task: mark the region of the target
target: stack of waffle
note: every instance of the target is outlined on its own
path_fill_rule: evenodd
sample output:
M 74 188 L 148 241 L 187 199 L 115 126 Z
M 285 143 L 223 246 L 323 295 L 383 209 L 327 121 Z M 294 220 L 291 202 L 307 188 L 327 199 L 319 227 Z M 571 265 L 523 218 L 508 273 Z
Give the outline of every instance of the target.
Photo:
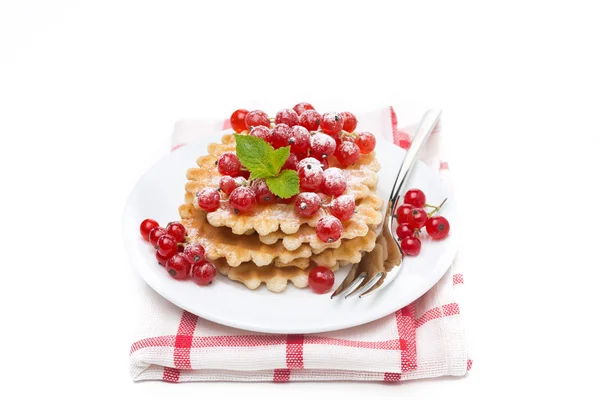
M 376 228 L 382 221 L 383 202 L 376 194 L 379 165 L 374 152 L 361 156 L 357 163 L 345 168 L 338 165 L 334 159 L 330 159 L 330 167 L 340 167 L 347 179 L 346 194 L 354 196 L 356 203 L 355 213 L 350 220 L 343 222 L 342 238 L 332 243 L 325 243 L 316 236 L 315 227 L 319 219 L 327 214 L 324 208 L 309 218 L 300 217 L 294 210 L 293 202 L 286 203 L 279 201 L 273 204 L 258 204 L 248 215 L 236 215 L 225 202 L 216 211 L 206 212 L 198 207 L 196 196 L 201 189 L 207 187 L 218 188 L 221 176 L 215 166 L 219 156 L 225 153 L 235 153 L 235 137 L 227 134 L 223 136 L 221 144 L 213 143 L 208 146 L 208 155 L 198 158 L 196 168 L 190 168 L 187 173 L 185 202 L 179 210 L 182 221 L 187 230 L 189 241 L 200 243 L 205 249 L 207 259 L 214 263 L 220 273 L 235 281 L 241 282 L 250 289 L 257 289 L 263 282 L 270 291 L 279 292 L 284 291 L 289 280 L 300 289 L 308 286 L 308 274 L 311 268 L 318 265 L 327 267 L 334 271 L 341 267 L 359 263 L 364 254 L 372 251 L 376 245 Z

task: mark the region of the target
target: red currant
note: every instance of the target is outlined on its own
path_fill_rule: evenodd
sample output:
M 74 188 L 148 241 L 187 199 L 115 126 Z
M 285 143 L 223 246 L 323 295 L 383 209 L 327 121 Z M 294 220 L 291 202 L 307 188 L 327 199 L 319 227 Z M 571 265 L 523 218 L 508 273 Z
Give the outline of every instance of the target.
M 291 147 L 290 151 L 297 154 L 304 155 L 306 154 L 310 146 L 311 140 L 311 136 L 308 130 L 302 126 L 296 125 L 291 128 Z
M 316 233 L 320 240 L 327 243 L 332 243 L 340 239 L 342 231 L 342 224 L 339 219 L 333 216 L 325 216 L 319 220 L 316 226 Z
M 334 154 L 336 148 L 336 144 L 334 139 L 330 136 L 322 133 L 315 133 L 310 139 L 311 155 L 319 160 L 325 158 Z
M 249 179 L 250 175 L 250 171 L 246 170 L 241 170 L 239 176 L 247 180 Z
M 284 204 L 294 204 L 297 197 L 297 195 L 295 195 L 288 198 L 279 198 L 280 202 Z
M 445 239 L 448 235 L 450 230 L 450 226 L 448 221 L 445 217 L 441 216 L 435 216 L 427 220 L 426 227 L 427 232 L 432 239 L 437 240 Z
M 150 243 L 153 247 L 157 248 L 157 243 L 160 237 L 166 234 L 166 230 L 164 228 L 157 226 L 150 231 L 148 239 Z
M 300 115 L 299 120 L 299 125 L 303 126 L 309 131 L 315 131 L 319 128 L 321 120 L 321 115 L 317 111 L 313 110 L 306 110 Z
M 246 129 L 250 129 L 252 127 L 260 126 L 264 126 L 268 128 L 270 127 L 270 121 L 268 115 L 263 111 L 259 110 L 250 111 L 246 116 L 245 121 Z
M 239 110 L 234 111 L 230 118 L 230 121 L 231 125 L 235 132 L 239 133 L 245 130 L 246 128 L 245 119 L 248 113 L 248 110 L 243 109 L 239 109 Z
M 199 192 L 197 196 L 198 202 L 198 206 L 205 211 L 210 212 L 214 211 L 218 209 L 220 204 L 220 196 L 217 190 L 213 188 L 206 187 Z
M 184 279 L 188 277 L 190 272 L 191 267 L 191 263 L 186 259 L 182 253 L 178 253 L 169 259 L 166 264 L 166 268 L 169 274 L 175 279 Z
M 359 148 L 361 154 L 366 154 L 371 153 L 375 148 L 376 144 L 376 140 L 375 136 L 371 133 L 367 132 L 361 132 L 355 140 L 355 142 Z
M 215 266 L 211 263 L 207 261 L 202 261 L 192 265 L 191 272 L 191 279 L 196 283 L 203 286 L 210 284 L 216 275 L 217 270 Z
M 328 158 L 322 158 L 320 161 L 322 168 L 324 171 L 328 169 L 329 167 L 329 165 Z
M 344 166 L 348 166 L 354 164 L 358 160 L 360 155 L 360 151 L 358 147 L 355 143 L 348 141 L 344 141 L 339 146 L 336 151 L 336 157 L 339 162 Z
M 426 202 L 426 197 L 424 193 L 424 192 L 419 189 L 411 189 L 406 192 L 406 193 L 404 197 L 404 203 L 413 205 L 415 207 L 420 208 L 424 207 L 424 206 Z
M 276 201 L 276 197 L 271 191 L 268 187 L 265 179 L 257 179 L 253 181 L 251 186 L 253 191 L 255 192 L 256 199 L 259 204 L 271 204 Z
M 419 238 L 411 236 L 403 238 L 400 244 L 401 249 L 404 254 L 412 256 L 416 256 L 420 253 L 421 247 L 421 242 Z
M 205 249 L 199 244 L 194 243 L 189 245 L 185 247 L 183 253 L 187 260 L 192 264 L 198 263 L 204 259 Z
M 324 179 L 323 171 L 320 162 L 318 166 L 313 164 L 308 164 L 304 166 L 299 168 L 297 172 L 300 180 L 300 189 L 303 191 L 317 192 L 321 189 Z
M 328 292 L 332 287 L 334 283 L 335 279 L 334 273 L 329 269 L 325 267 L 321 266 L 316 266 L 311 269 L 309 273 L 308 279 L 308 283 L 310 287 L 315 293 L 319 294 L 323 294 Z
M 158 252 L 164 256 L 173 253 L 177 253 L 177 242 L 175 238 L 169 234 L 165 234 L 160 237 L 157 242 Z
M 297 114 L 299 116 L 304 112 L 308 110 L 314 110 L 314 107 L 310 104 L 306 102 L 302 102 L 297 104 L 293 107 L 293 109 Z
M 396 233 L 400 241 L 406 237 L 411 236 L 414 234 L 414 229 L 409 227 L 410 226 L 406 223 L 400 223 L 397 227 L 396 229 Z
M 253 190 L 248 187 L 241 186 L 237 188 L 230 194 L 229 199 L 229 203 L 233 210 L 235 214 L 243 214 L 248 212 L 252 210 L 256 203 L 256 196 Z
M 252 128 L 249 133 L 252 136 L 258 137 L 266 141 L 266 142 L 270 142 L 272 138 L 272 134 L 271 130 L 267 127 L 260 125 L 262 126 L 257 126 Z
M 144 239 L 144 240 L 148 241 L 148 237 L 150 232 L 153 228 L 157 227 L 160 225 L 155 220 L 149 219 L 145 219 L 140 225 L 140 231 L 141 235 Z
M 320 197 L 316 193 L 310 192 L 303 192 L 296 195 L 295 206 L 295 211 L 300 215 L 304 217 L 309 217 L 313 215 L 320 209 L 321 203 Z
M 291 145 L 292 139 L 292 133 L 290 127 L 284 124 L 277 124 L 274 128 L 271 143 L 275 149 Z
M 321 165 L 320 161 L 315 158 L 311 157 L 306 157 L 298 162 L 297 167 L 297 171 L 298 171 L 308 165 L 311 165 L 317 167 L 315 168 L 319 168 Z
M 241 168 L 241 163 L 239 159 L 236 154 L 230 153 L 225 153 L 220 156 L 218 160 L 217 166 L 220 174 L 234 177 L 238 176 Z
M 330 211 L 332 215 L 336 217 L 341 221 L 346 221 L 350 219 L 353 215 L 355 210 L 355 201 L 353 197 L 348 195 L 342 195 L 332 200 L 330 207 Z
M 288 158 L 282 167 L 281 170 L 293 170 L 295 171 L 297 169 L 298 159 L 296 155 L 297 154 L 291 153 L 290 154 Z
M 407 222 L 409 226 L 414 229 L 419 229 L 423 227 L 426 223 L 428 219 L 428 216 L 424 209 L 418 208 L 413 208 L 410 212 L 407 217 Z
M 344 120 L 343 127 L 342 129 L 347 132 L 352 133 L 356 129 L 357 123 L 357 119 L 355 115 L 353 113 L 349 112 L 342 112 L 341 114 Z
M 219 186 L 220 190 L 224 192 L 228 196 L 237 186 L 235 179 L 230 176 L 224 176 L 220 178 Z
M 326 133 L 331 135 L 339 133 L 342 129 L 344 124 L 344 120 L 342 115 L 336 112 L 328 112 L 322 115 L 320 127 L 322 131 Z
M 181 223 L 177 222 L 172 222 L 167 225 L 166 229 L 166 233 L 169 235 L 173 236 L 177 242 L 183 242 L 187 233 L 185 228 Z
M 165 256 L 164 256 L 158 251 L 156 251 L 155 255 L 157 260 L 160 265 L 165 266 L 168 260 L 174 256 L 178 252 L 169 253 Z
M 275 124 L 286 124 L 289 128 L 299 124 L 299 119 L 298 115 L 295 110 L 289 109 L 283 109 L 278 111 L 275 118 Z
M 182 253 L 185 249 L 185 247 L 183 243 L 178 243 L 177 247 L 177 251 L 178 253 Z
M 324 181 L 322 190 L 324 194 L 328 195 L 339 196 L 346 190 L 347 182 L 346 178 L 343 173 L 341 169 L 333 167 L 334 168 L 329 168 L 324 171 Z
M 408 221 L 408 216 L 414 208 L 415 207 L 409 204 L 404 204 L 400 206 L 399 206 L 396 213 L 398 223 L 407 223 Z

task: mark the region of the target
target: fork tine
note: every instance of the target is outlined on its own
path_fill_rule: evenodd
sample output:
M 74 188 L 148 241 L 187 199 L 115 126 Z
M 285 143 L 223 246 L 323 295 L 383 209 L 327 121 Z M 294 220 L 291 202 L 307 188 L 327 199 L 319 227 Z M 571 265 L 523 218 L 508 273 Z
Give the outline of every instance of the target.
M 344 295 L 348 293 L 354 292 L 364 280 L 366 278 L 367 274 L 368 273 L 364 272 L 360 274 L 351 282 L 351 284 L 350 285 L 338 293 L 338 295 Z
M 383 276 L 383 272 L 379 272 L 374 276 L 364 285 L 363 285 L 354 292 L 346 296 L 346 298 L 351 297 L 357 295 L 361 296 L 364 292 L 369 290 L 379 282 Z
M 378 288 L 382 285 L 387 275 L 387 273 L 386 272 L 382 272 L 381 278 L 375 282 L 372 286 L 364 290 L 359 294 L 359 298 L 362 298 L 371 294 Z M 366 284 L 365 287 L 367 286 Z

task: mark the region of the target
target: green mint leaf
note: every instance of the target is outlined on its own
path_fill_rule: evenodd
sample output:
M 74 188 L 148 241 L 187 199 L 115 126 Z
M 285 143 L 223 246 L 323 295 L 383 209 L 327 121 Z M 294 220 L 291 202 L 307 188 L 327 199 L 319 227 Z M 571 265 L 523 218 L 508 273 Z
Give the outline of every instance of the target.
M 253 179 L 261 177 L 273 176 L 277 174 L 272 172 L 273 168 L 270 166 L 271 162 L 271 154 L 275 152 L 272 146 L 260 138 L 248 135 L 242 135 L 236 134 L 236 154 L 242 165 L 248 169 L 254 175 Z
M 299 179 L 298 175 L 296 171 L 290 170 L 283 170 L 278 176 L 272 177 L 267 177 L 266 182 L 269 189 L 276 195 L 284 199 L 289 198 L 298 193 L 299 193 Z
M 283 165 L 284 165 L 290 154 L 290 146 L 286 146 L 278 149 L 274 151 L 274 152 L 270 154 L 270 170 L 274 173 L 271 175 L 277 175 L 280 171 Z

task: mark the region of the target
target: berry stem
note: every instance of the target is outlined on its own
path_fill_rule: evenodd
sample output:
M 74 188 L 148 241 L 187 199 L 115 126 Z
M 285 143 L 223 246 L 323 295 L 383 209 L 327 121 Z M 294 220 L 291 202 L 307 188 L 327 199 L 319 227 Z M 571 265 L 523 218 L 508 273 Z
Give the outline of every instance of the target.
M 434 214 L 440 210 L 447 200 L 447 198 L 445 198 L 442 203 L 438 206 L 424 205 L 426 206 L 434 208 L 432 211 L 427 214 L 429 218 L 430 217 Z

